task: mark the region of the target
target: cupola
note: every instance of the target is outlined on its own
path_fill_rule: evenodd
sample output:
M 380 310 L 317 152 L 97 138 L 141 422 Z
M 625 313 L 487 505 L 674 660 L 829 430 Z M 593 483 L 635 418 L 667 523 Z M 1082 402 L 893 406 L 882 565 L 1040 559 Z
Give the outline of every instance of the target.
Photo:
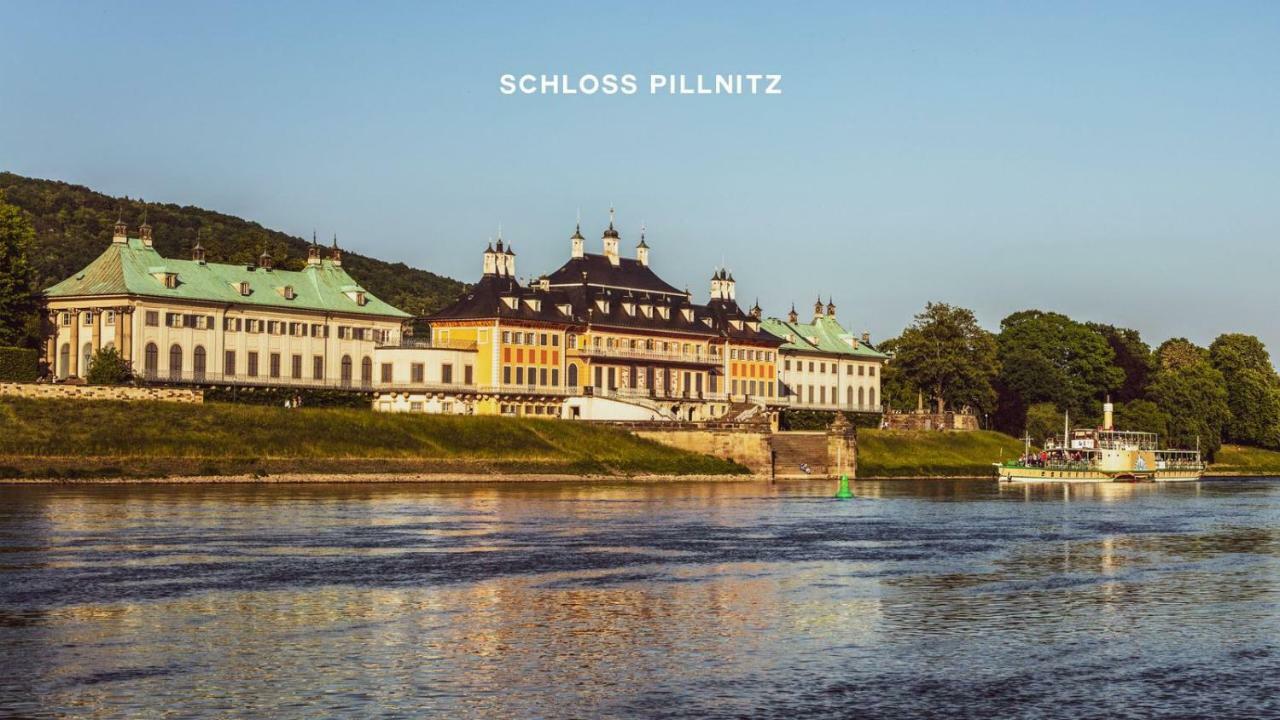
M 643 266 L 649 266 L 649 247 L 645 240 L 645 228 L 641 226 L 640 240 L 636 247 L 636 260 Z
M 331 263 L 335 266 L 341 266 L 342 262 L 342 252 L 339 248 L 336 233 L 333 236 L 330 257 Z
M 147 223 L 144 214 L 144 220 L 139 229 L 139 236 L 142 242 L 145 247 L 152 247 L 153 245 L 152 227 Z
M 113 235 L 113 243 L 123 244 L 127 243 L 127 226 L 119 216 L 114 226 Z
M 614 210 L 611 206 L 610 211 L 610 221 L 608 226 L 602 236 L 604 254 L 611 264 L 616 266 L 620 264 L 619 251 L 619 244 L 620 236 L 614 225 Z
M 836 307 L 833 301 L 833 298 L 829 297 L 829 300 L 826 307 L 826 316 L 834 318 L 836 314 Z
M 192 260 L 199 264 L 204 265 L 206 261 L 206 255 L 205 250 L 198 239 L 192 250 Z
M 824 307 L 819 296 L 815 303 L 814 308 L 814 318 L 817 319 L 822 317 L 824 313 Z
M 575 231 L 571 237 L 571 257 L 576 258 L 583 258 L 585 253 L 584 244 L 585 240 L 580 231 L 580 222 L 575 227 Z
M 265 248 L 260 256 L 258 264 L 260 268 L 267 270 L 272 270 L 273 266 L 273 259 L 269 253 Z
M 308 249 L 308 254 L 307 263 L 308 267 L 318 267 L 322 264 L 321 249 L 316 240 L 316 236 L 313 230 L 313 240 Z
M 798 314 L 793 303 L 790 310 L 788 314 L 788 321 L 793 324 L 798 322 Z
M 490 276 L 494 276 L 499 274 L 498 265 L 498 254 L 491 243 L 490 242 L 483 253 L 483 275 Z

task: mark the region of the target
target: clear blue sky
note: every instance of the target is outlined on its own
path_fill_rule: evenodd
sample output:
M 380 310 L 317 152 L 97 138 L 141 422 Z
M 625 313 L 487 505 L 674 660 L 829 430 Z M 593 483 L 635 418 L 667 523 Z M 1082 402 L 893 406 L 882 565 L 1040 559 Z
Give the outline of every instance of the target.
M 971 307 L 991 329 L 1009 312 L 1032 307 L 1138 328 L 1152 344 L 1179 334 L 1205 344 L 1219 331 L 1255 332 L 1280 354 L 1280 47 L 1280 2 L 826 3 L 649 4 L 607 8 L 603 4 L 5 3 L 0 24 L 0 169 L 89 185 L 106 192 L 219 209 L 304 237 L 335 232 L 353 249 L 471 281 L 479 275 L 481 249 L 500 224 L 519 254 L 519 274 L 548 273 L 564 259 L 577 209 L 593 250 L 613 203 L 628 253 L 644 221 L 658 272 L 705 300 L 708 276 L 722 259 L 737 276 L 740 295 L 781 316 L 793 300 L 804 313 L 818 293 L 834 296 L 848 325 L 882 338 L 896 333 L 931 298 Z M 498 93 L 498 76 L 505 73 L 783 73 L 782 97 L 512 97 Z

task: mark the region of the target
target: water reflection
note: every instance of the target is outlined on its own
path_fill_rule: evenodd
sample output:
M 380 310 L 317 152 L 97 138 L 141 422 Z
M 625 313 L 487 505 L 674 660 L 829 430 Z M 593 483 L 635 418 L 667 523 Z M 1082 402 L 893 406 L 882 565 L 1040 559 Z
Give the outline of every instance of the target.
M 860 499 L 836 503 L 827 484 L 393 486 L 317 485 L 4 488 L 0 520 L 0 714 L 244 716 L 301 717 L 340 715 L 793 717 L 1016 716 L 1050 717 L 1196 715 L 1255 717 L 1279 713 L 1273 679 L 1280 668 L 1279 485 L 1248 480 L 1172 486 L 1001 487 L 983 482 L 898 481 L 854 484 Z

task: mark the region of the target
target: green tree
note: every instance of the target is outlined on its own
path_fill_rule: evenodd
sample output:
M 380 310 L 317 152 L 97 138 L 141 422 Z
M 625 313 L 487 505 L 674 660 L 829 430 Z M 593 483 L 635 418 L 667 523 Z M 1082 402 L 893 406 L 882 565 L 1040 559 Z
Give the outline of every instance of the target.
M 995 402 L 995 393 L 992 383 L 999 371 L 995 340 L 991 333 L 980 327 L 972 311 L 939 303 L 930 303 L 892 344 L 895 353 L 890 363 L 899 387 L 919 388 L 940 413 L 948 407 L 969 407 L 978 411 L 989 411 Z
M 1167 413 L 1163 412 L 1157 404 L 1148 400 L 1136 399 L 1115 406 L 1115 427 L 1119 430 L 1157 433 L 1163 438 L 1168 436 L 1169 420 Z
M 4 195 L 0 192 L 0 346 L 16 346 L 35 347 L 39 337 L 39 306 L 33 283 L 34 273 L 27 257 L 35 237 L 35 231 L 26 213 L 19 208 L 6 202 Z
M 1153 377 L 1148 393 L 1149 397 L 1168 418 L 1168 444 L 1172 447 L 1192 448 L 1199 442 L 1201 449 L 1210 457 L 1221 446 L 1224 428 L 1231 417 L 1226 384 L 1223 374 L 1209 362 L 1207 352 L 1186 340 L 1179 340 L 1165 342 L 1157 352 L 1160 367 Z
M 1155 369 L 1155 359 L 1153 351 L 1141 338 L 1139 331 L 1131 329 L 1096 323 L 1087 323 L 1088 327 L 1102 336 L 1110 346 L 1114 354 L 1113 364 L 1124 373 L 1124 379 L 1113 395 L 1114 402 L 1123 403 L 1144 397 L 1151 375 Z
M 129 365 L 118 351 L 112 346 L 107 346 L 97 351 L 91 358 L 85 378 L 88 383 L 98 385 L 117 385 L 129 382 L 132 376 Z
M 1027 408 L 1026 415 L 1025 433 L 1030 437 L 1033 444 L 1039 445 L 1043 443 L 1046 438 L 1053 437 L 1060 438 L 1064 423 L 1063 413 L 1052 403 L 1034 403 Z
M 1102 398 L 1120 387 L 1125 379 L 1125 372 L 1114 365 L 1115 353 L 1101 333 L 1058 313 L 1029 310 L 1012 314 L 1002 321 L 998 342 L 1001 372 L 998 384 L 1001 394 L 997 423 L 1007 430 L 1017 430 L 1017 420 L 1025 414 L 1025 408 L 1034 403 L 1048 402 L 1078 418 L 1097 417 Z
M 1280 382 L 1265 346 L 1256 336 L 1233 333 L 1220 335 L 1209 347 L 1209 358 L 1214 367 L 1221 372 L 1225 380 L 1231 417 L 1225 428 L 1225 438 L 1232 442 L 1271 448 L 1280 447 Z

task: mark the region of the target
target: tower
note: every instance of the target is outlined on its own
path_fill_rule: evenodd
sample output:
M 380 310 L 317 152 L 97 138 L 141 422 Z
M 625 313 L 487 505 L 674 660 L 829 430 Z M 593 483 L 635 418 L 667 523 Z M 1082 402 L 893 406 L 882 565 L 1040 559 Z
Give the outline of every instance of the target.
M 316 234 L 313 230 L 313 239 L 308 249 L 308 254 L 307 263 L 308 267 L 318 267 L 322 264 L 321 259 L 321 250 L 316 238 Z
M 483 269 L 483 276 L 498 275 L 498 256 L 493 247 L 492 243 L 489 243 L 484 252 L 482 265 Z
M 331 263 L 335 266 L 341 266 L 342 262 L 342 253 L 339 248 L 336 233 L 334 233 L 332 241 L 332 245 L 330 257 Z
M 118 214 L 117 220 L 114 226 L 113 235 L 113 243 L 123 244 L 127 243 L 127 225 L 123 222 L 122 217 Z
M 575 227 L 575 231 L 571 237 L 571 258 L 580 258 L 584 257 L 584 242 L 585 240 L 580 231 L 580 221 Z
M 798 322 L 798 314 L 795 307 L 794 302 L 788 314 L 788 321 L 793 324 Z
M 196 243 L 192 249 L 192 260 L 199 264 L 204 265 L 206 261 L 206 252 L 198 238 Z
M 824 313 L 824 307 L 819 296 L 815 303 L 814 308 L 814 316 L 815 320 L 822 317 Z
M 828 317 L 834 318 L 836 314 L 836 307 L 833 301 L 833 298 L 829 296 L 828 303 L 826 307 L 826 313 Z

